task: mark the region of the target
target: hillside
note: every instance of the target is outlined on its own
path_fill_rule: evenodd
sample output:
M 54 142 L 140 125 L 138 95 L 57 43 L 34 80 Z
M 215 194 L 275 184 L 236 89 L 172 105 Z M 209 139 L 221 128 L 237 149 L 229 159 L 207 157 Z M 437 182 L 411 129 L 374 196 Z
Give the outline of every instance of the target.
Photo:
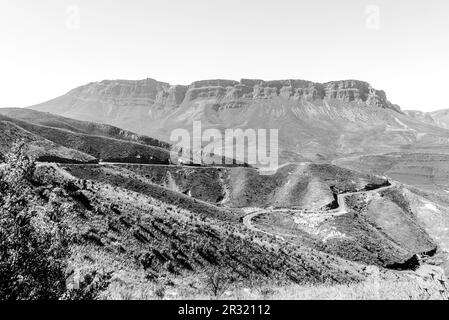
M 7 153 L 15 141 L 24 140 L 27 144 L 29 154 L 39 160 L 52 160 L 60 162 L 71 162 L 73 163 L 94 162 L 98 161 L 94 157 L 87 154 L 55 143 L 29 131 L 15 123 L 13 119 L 6 118 L 0 115 L 0 134 L 1 138 L 0 147 L 0 156 Z
M 186 293 L 205 292 L 204 281 L 209 271 L 217 270 L 228 277 L 227 281 L 239 286 L 258 285 L 269 283 L 297 283 L 301 284 L 324 283 L 346 283 L 363 280 L 366 276 L 363 267 L 308 247 L 298 247 L 279 243 L 273 239 L 246 229 L 231 211 L 209 205 L 211 211 L 218 214 L 210 214 L 204 210 L 205 204 L 191 200 L 172 201 L 176 195 L 159 198 L 158 194 L 169 191 L 156 186 L 141 188 L 138 193 L 136 187 L 144 183 L 129 172 L 119 170 L 114 173 L 113 167 L 98 169 L 90 167 L 74 166 L 67 172 L 54 165 L 40 165 L 36 174 L 38 185 L 35 191 L 43 203 L 50 201 L 62 204 L 67 208 L 64 220 L 69 227 L 69 236 L 71 240 L 71 267 L 74 274 L 79 274 L 82 279 L 93 273 L 105 276 L 107 284 L 102 296 L 106 298 L 115 298 L 122 292 L 132 291 L 134 295 L 143 290 L 155 298 L 152 288 L 159 285 Z M 86 170 L 97 173 L 86 180 Z M 119 180 L 120 175 L 128 179 Z M 103 174 L 98 172 L 105 169 Z
M 300 246 L 309 246 L 318 250 L 341 257 L 347 260 L 360 262 L 370 265 L 377 265 L 385 268 L 402 270 L 413 269 L 421 263 L 416 254 L 422 258 L 433 257 L 436 253 L 438 248 L 435 242 L 421 225 L 417 216 L 411 211 L 403 189 L 392 187 L 387 187 L 380 191 L 363 191 L 344 197 L 345 210 L 300 210 L 272 209 L 256 211 L 250 218 L 249 223 L 255 229 L 280 237 L 293 244 Z
M 444 259 L 435 243 L 416 217 L 403 188 L 388 184 L 383 178 L 378 178 L 329 165 L 310 164 L 283 166 L 275 176 L 259 176 L 254 168 L 210 168 L 176 167 L 179 171 L 173 185 L 154 184 L 150 178 L 162 172 L 149 173 L 145 168 L 156 167 L 173 173 L 175 166 L 161 166 L 121 164 L 53 164 L 41 163 L 31 177 L 20 181 L 34 199 L 33 205 L 48 208 L 49 219 L 63 225 L 70 250 L 67 274 L 67 283 L 72 296 L 90 299 L 146 299 L 186 297 L 218 296 L 226 293 L 211 290 L 210 282 L 218 276 L 229 296 L 241 290 L 261 292 L 267 288 L 302 286 L 332 286 L 345 285 L 349 288 L 368 285 L 374 267 L 379 281 L 389 279 L 402 285 L 414 296 L 421 293 L 414 286 L 423 279 L 419 271 L 429 259 Z M 243 198 L 258 185 L 263 186 L 256 197 L 247 197 L 248 204 L 257 205 L 257 197 L 268 200 L 292 198 L 301 185 L 307 190 L 318 182 L 323 191 L 330 190 L 334 197 L 333 206 L 322 207 L 309 202 L 309 208 L 276 209 L 269 207 L 264 209 L 243 207 L 239 201 L 216 203 L 214 192 L 220 183 L 238 198 Z M 200 180 L 208 186 L 202 192 L 211 192 L 210 201 L 182 193 L 170 187 L 176 184 L 195 190 L 192 182 Z M 425 287 L 432 286 L 432 294 L 438 293 L 439 283 L 428 281 Z M 278 187 L 273 190 L 268 188 L 273 184 Z M 196 179 L 187 178 L 192 173 Z
M 65 95 L 30 108 L 78 119 L 110 124 L 167 141 L 173 129 L 184 128 L 191 131 L 193 120 L 201 120 L 203 129 L 215 128 L 223 131 L 228 128 L 279 129 L 280 162 L 313 160 L 312 161 L 328 160 L 342 155 L 391 152 L 403 150 L 413 150 L 417 152 L 449 152 L 449 131 L 406 114 L 395 105 L 388 101 L 385 92 L 373 88 L 366 82 L 354 80 L 336 81 L 321 84 L 303 80 L 285 80 L 267 81 L 251 79 L 234 80 L 208 80 L 198 81 L 186 86 L 167 84 L 150 79 L 136 81 L 113 80 L 91 83 L 73 90 Z
M 352 171 L 329 165 L 304 163 L 305 164 L 292 164 L 282 167 L 274 175 L 261 175 L 256 169 L 250 168 L 195 168 L 160 166 L 134 165 L 123 164 L 115 166 L 125 168 L 149 180 L 154 183 L 201 200 L 227 207 L 264 207 L 273 206 L 286 207 L 317 208 L 331 206 L 335 200 L 335 194 L 345 192 L 361 190 L 372 185 L 382 185 L 386 180 L 365 174 L 359 174 Z
M 172 145 L 166 142 L 108 125 L 85 121 L 76 120 L 48 113 L 29 109 L 11 108 L 0 108 L 0 118 L 12 122 L 17 126 L 42 138 L 63 146 L 82 152 L 104 162 L 112 162 L 164 164 L 178 163 L 191 164 L 191 159 L 182 159 L 177 155 L 171 156 Z M 234 159 L 227 159 L 219 155 L 210 154 L 209 157 L 226 167 L 232 167 L 239 166 L 248 167 L 248 165 Z M 54 158 L 52 153 L 47 156 L 40 157 L 40 161 L 70 162 L 70 158 L 66 161 L 60 157 Z
M 147 136 L 139 135 L 133 132 L 116 127 L 99 123 L 85 121 L 81 121 L 65 117 L 60 116 L 46 112 L 41 112 L 30 109 L 18 108 L 0 108 L 0 113 L 8 117 L 24 121 L 30 123 L 43 126 L 67 130 L 71 132 L 117 139 L 130 141 L 166 149 L 170 149 L 170 144 Z
M 198 209 L 203 216 L 231 224 L 244 225 L 257 234 L 273 239 L 280 238 L 298 248 L 307 248 L 342 258 L 349 261 L 394 269 L 413 269 L 421 263 L 415 258 L 416 254 L 433 256 L 437 250 L 437 245 L 429 236 L 411 211 L 403 190 L 390 187 L 385 180 L 328 165 L 311 165 L 301 170 L 308 174 L 298 175 L 298 167 L 294 166 L 274 176 L 259 176 L 255 169 L 235 168 L 189 168 L 157 167 L 137 165 L 88 166 L 78 165 L 63 165 L 63 169 L 78 178 L 103 183 L 155 198 L 167 205 L 173 205 L 188 210 Z M 290 191 L 292 203 L 285 202 L 279 209 L 273 209 L 273 205 L 285 200 L 286 184 L 294 178 L 298 181 L 298 185 L 292 185 Z M 255 212 L 257 216 L 254 222 L 257 228 L 253 229 L 246 220 Z M 159 180 L 160 185 L 154 184 L 162 175 L 162 169 L 170 177 L 168 181 Z M 245 182 L 236 180 L 236 176 L 244 177 Z M 321 193 L 316 188 L 316 183 L 320 184 Z M 303 192 L 298 192 L 299 187 L 303 188 Z M 220 191 L 228 195 L 226 199 Z M 348 197 L 339 197 L 348 193 Z M 375 191 L 382 188 L 386 191 Z
M 404 111 L 407 115 L 416 119 L 442 128 L 449 129 L 449 109 L 442 109 L 444 110 L 439 110 L 431 112 L 412 111 L 410 110 Z
M 388 176 L 388 177 L 404 184 L 407 188 L 406 196 L 413 211 L 427 231 L 444 251 L 449 252 L 449 239 L 447 231 L 449 227 L 449 156 L 444 154 L 436 154 L 424 153 L 420 154 L 412 153 L 392 153 L 381 155 L 368 155 L 360 157 L 356 157 L 344 158 L 334 161 L 335 164 L 352 170 L 357 170 L 361 172 L 371 172 Z M 449 263 L 446 263 L 447 270 L 449 270 Z
M 72 162 L 97 162 L 101 160 L 109 162 L 129 162 L 166 164 L 170 162 L 169 144 L 151 138 L 134 134 L 114 127 L 98 124 L 73 120 L 45 113 L 24 109 L 0 109 L 0 126 L 4 137 L 0 148 L 7 151 L 13 142 L 19 139 L 24 139 L 31 143 L 31 152 L 41 161 Z

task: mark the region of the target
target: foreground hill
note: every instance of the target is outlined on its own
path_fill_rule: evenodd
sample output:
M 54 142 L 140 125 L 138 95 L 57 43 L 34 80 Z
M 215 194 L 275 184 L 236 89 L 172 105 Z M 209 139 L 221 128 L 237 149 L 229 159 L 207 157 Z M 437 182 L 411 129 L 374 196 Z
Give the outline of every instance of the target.
M 369 155 L 358 157 L 354 157 L 344 158 L 334 161 L 335 164 L 346 168 L 363 172 L 373 172 L 379 174 L 386 175 L 391 178 L 402 183 L 407 186 L 407 198 L 413 211 L 422 225 L 444 251 L 449 252 L 449 235 L 447 231 L 449 226 L 449 156 L 445 154 L 418 153 L 393 153 L 381 155 Z M 446 262 L 446 269 L 449 270 L 449 263 Z
M 288 210 L 255 212 L 246 209 L 220 207 L 153 183 L 144 176 L 117 165 L 53 164 L 38 164 L 37 168 L 27 160 L 15 161 L 14 155 L 8 154 L 6 165 L 0 165 L 0 175 L 2 186 L 14 181 L 23 189 L 22 195 L 33 200 L 33 207 L 45 209 L 35 216 L 34 224 L 43 230 L 57 224 L 64 232 L 59 235 L 69 247 L 62 265 L 67 273 L 61 275 L 67 285 L 67 297 L 78 299 L 140 299 L 232 296 L 241 292 L 270 296 L 281 287 L 292 289 L 294 285 L 309 286 L 323 291 L 323 287 L 343 285 L 351 291 L 366 286 L 368 291 L 373 285 L 385 287 L 399 285 L 409 297 L 420 297 L 424 292 L 429 296 L 444 297 L 448 290 L 443 290 L 442 273 L 436 266 L 423 273 L 420 259 L 416 258 L 416 253 L 432 254 L 436 249 L 426 232 L 420 228 L 407 206 L 407 201 L 391 185 L 376 189 L 369 177 L 336 168 L 323 170 L 312 166 L 308 170 L 326 183 L 333 183 L 345 175 L 352 180 L 346 187 L 350 190 L 365 189 L 347 194 L 347 204 L 343 205 L 339 194 L 337 210 L 318 210 L 323 225 L 312 222 L 304 227 L 301 219 L 314 217 L 317 212 L 293 210 L 294 216 Z M 15 175 L 16 163 L 27 164 L 27 175 Z M 398 219 L 403 222 L 398 233 L 391 233 Z M 347 184 L 339 184 L 338 192 L 344 192 Z M 399 298 L 397 290 L 385 297 Z M 321 233 L 333 228 L 332 235 Z M 274 219 L 266 225 L 263 219 Z M 363 199 L 364 194 L 372 199 Z
M 399 270 L 414 269 L 421 263 L 415 255 L 432 256 L 437 252 L 437 245 L 421 225 L 412 211 L 402 188 L 389 185 L 386 180 L 327 165 L 292 166 L 273 176 L 259 176 L 255 169 L 235 168 L 177 168 L 166 166 L 152 170 L 151 166 L 127 165 L 112 165 L 108 166 L 92 165 L 63 165 L 64 169 L 75 177 L 107 184 L 154 198 L 169 205 L 174 205 L 189 210 L 196 208 L 205 216 L 231 224 L 244 225 L 251 231 L 270 239 L 282 239 L 282 243 L 288 243 L 299 248 L 307 248 L 342 258 L 349 261 Z M 282 209 L 273 209 L 272 204 L 283 203 Z M 166 170 L 166 178 L 162 178 L 162 170 Z M 253 220 L 256 227 L 252 226 Z
M 232 80 L 207 80 L 195 82 L 188 86 L 172 85 L 151 79 L 137 81 L 119 80 L 96 82 L 77 88 L 62 96 L 30 108 L 73 118 L 110 124 L 167 141 L 173 129 L 182 128 L 191 130 L 193 120 L 201 120 L 203 128 L 216 128 L 223 131 L 228 128 L 279 129 L 280 151 L 281 162 L 329 159 L 348 154 L 380 153 L 404 150 L 449 152 L 449 131 L 401 112 L 399 107 L 388 101 L 385 92 L 372 88 L 368 83 L 356 80 L 334 81 L 326 83 L 318 83 L 302 80 L 265 81 L 252 79 Z
M 71 265 L 74 273 L 88 278 L 91 273 L 107 275 L 107 284 L 102 294 L 105 298 L 125 298 L 117 295 L 123 292 L 136 294 L 144 290 L 154 299 L 153 287 L 158 285 L 184 292 L 207 292 L 207 274 L 214 271 L 226 276 L 226 281 L 236 286 L 259 285 L 269 283 L 346 283 L 363 280 L 366 276 L 362 266 L 319 251 L 309 247 L 299 247 L 278 243 L 275 239 L 249 231 L 238 221 L 239 212 L 212 206 L 148 183 L 129 172 L 110 167 L 80 166 L 70 166 L 70 170 L 66 171 L 55 165 L 39 165 L 36 176 L 38 188 L 34 191 L 40 196 L 40 201 L 59 203 L 69 210 L 63 218 L 68 225 L 71 242 Z

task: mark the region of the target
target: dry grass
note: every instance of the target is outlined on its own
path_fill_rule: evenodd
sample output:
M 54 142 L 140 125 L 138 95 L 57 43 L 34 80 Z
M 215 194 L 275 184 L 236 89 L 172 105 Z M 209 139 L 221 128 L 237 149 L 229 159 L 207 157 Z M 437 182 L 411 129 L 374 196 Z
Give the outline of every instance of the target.
M 259 299 L 261 298 L 286 300 L 284 299 L 303 300 L 414 300 L 437 299 L 447 299 L 448 296 L 447 291 L 441 293 L 437 286 L 429 286 L 419 282 L 409 279 L 394 281 L 382 280 L 378 281 L 370 280 L 359 283 L 355 283 L 344 285 L 301 286 L 297 285 L 275 289 L 272 294 L 264 294 L 263 290 L 255 295 L 242 296 L 243 299 Z
M 447 286 L 447 282 L 443 274 L 438 275 L 434 273 L 436 269 L 431 266 L 425 266 L 416 272 L 394 272 L 374 267 L 367 267 L 375 271 L 365 281 L 343 284 L 299 285 L 293 284 L 282 286 L 271 284 L 265 286 L 224 285 L 221 293 L 217 296 L 212 293 L 208 284 L 207 274 L 202 277 L 189 277 L 182 279 L 172 279 L 169 284 L 163 277 L 157 284 L 152 284 L 136 286 L 130 283 L 113 281 L 106 294 L 100 298 L 105 299 L 122 299 L 151 300 L 155 299 L 196 300 L 209 300 L 213 299 L 226 300 L 258 300 L 262 299 L 271 300 L 449 300 L 449 293 Z
M 443 290 L 435 284 L 430 286 L 410 279 L 405 279 L 398 281 L 386 281 L 388 280 L 375 281 L 369 280 L 364 282 L 341 285 L 322 285 L 312 286 L 292 285 L 284 287 L 238 288 L 231 291 L 226 291 L 218 298 L 211 294 L 204 287 L 204 291 L 191 295 L 168 286 L 164 291 L 165 293 L 162 299 L 183 299 L 204 300 L 216 299 L 225 300 L 229 299 L 236 300 L 258 300 L 262 299 L 273 300 L 448 300 L 448 290 Z M 130 284 L 125 286 L 114 283 L 109 289 L 108 295 L 100 298 L 108 299 L 129 300 L 148 300 L 161 299 L 157 294 L 161 288 L 155 284 L 146 287 L 136 286 Z

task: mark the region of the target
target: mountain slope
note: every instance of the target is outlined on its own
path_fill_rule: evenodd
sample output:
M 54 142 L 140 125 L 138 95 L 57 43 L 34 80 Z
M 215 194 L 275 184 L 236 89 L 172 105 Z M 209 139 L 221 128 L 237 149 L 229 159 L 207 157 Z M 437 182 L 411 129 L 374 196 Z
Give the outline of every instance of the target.
M 97 162 L 101 160 L 113 162 L 128 162 L 170 164 L 169 144 L 151 138 L 137 135 L 114 127 L 85 122 L 77 121 L 31 110 L 21 109 L 0 109 L 0 128 L 2 132 L 2 141 L 1 148 L 7 150 L 13 142 L 19 139 L 23 139 L 32 144 L 31 152 L 41 161 L 74 162 Z M 21 118 L 29 121 L 20 120 Z
M 411 110 L 403 111 L 409 116 L 424 122 L 437 126 L 442 128 L 449 129 L 449 109 L 445 109 L 441 110 L 430 112 L 413 111 Z
M 209 212 L 204 211 L 204 205 L 192 199 L 167 202 L 168 197 L 159 197 L 160 193 L 169 191 L 147 183 L 145 188 L 136 189 L 145 182 L 122 170 L 114 171 L 114 167 L 75 166 L 68 172 L 55 165 L 40 165 L 38 169 L 38 179 L 44 187 L 39 190 L 43 203 L 50 200 L 45 197 L 48 188 L 54 188 L 58 201 L 70 205 L 71 210 L 62 218 L 68 223 L 72 249 L 72 266 L 82 274 L 91 269 L 113 274 L 113 277 L 124 281 L 111 282 L 110 289 L 125 282 L 144 287 L 167 278 L 180 285 L 188 287 L 191 280 L 196 281 L 212 269 L 232 276 L 236 285 L 254 281 L 264 283 L 271 281 L 306 283 L 321 283 L 325 279 L 330 283 L 344 283 L 364 279 L 363 266 L 309 248 L 286 245 L 249 233 L 230 211 L 209 205 Z M 186 201 L 190 201 L 190 206 L 186 207 Z M 210 214 L 213 211 L 222 215 Z
M 69 148 L 64 147 L 42 137 L 29 131 L 14 123 L 15 122 L 11 119 L 6 118 L 0 115 L 0 135 L 1 139 L 0 146 L 0 154 L 6 154 L 14 143 L 19 140 L 23 140 L 27 143 L 28 154 L 40 160 L 48 161 L 49 160 L 61 162 L 83 163 L 84 162 L 93 162 L 97 161 L 94 157 L 82 152 Z
M 93 122 L 82 121 L 60 116 L 46 112 L 41 112 L 30 109 L 16 108 L 0 108 L 0 114 L 34 124 L 71 131 L 75 133 L 79 133 L 123 140 L 126 140 L 143 144 L 169 149 L 171 144 L 150 137 L 136 134 L 136 133 L 112 126 Z
M 120 80 L 91 83 L 73 90 L 65 95 L 44 103 L 29 108 L 45 111 L 77 119 L 106 123 L 168 141 L 172 130 L 182 128 L 192 131 L 192 122 L 200 119 L 203 129 L 214 128 L 223 131 L 228 128 L 279 129 L 280 162 L 311 160 L 326 160 L 349 154 L 383 153 L 401 150 L 430 151 L 437 149 L 449 152 L 449 131 L 410 116 L 400 111 L 399 107 L 388 101 L 385 92 L 372 88 L 368 83 L 355 80 L 335 81 L 321 84 L 302 80 L 289 80 L 269 81 L 244 79 L 240 81 L 226 80 L 207 80 L 195 82 L 188 86 L 171 85 L 150 79 L 136 81 Z
M 264 233 L 247 227 L 253 231 L 270 237 L 279 236 L 289 243 L 293 243 L 300 248 L 309 248 L 359 263 L 372 264 L 394 269 L 412 269 L 420 263 L 414 258 L 415 254 L 434 255 L 437 248 L 434 242 L 422 228 L 410 210 L 402 189 L 391 186 L 383 179 L 342 169 L 334 166 L 313 164 L 299 170 L 296 166 L 282 167 L 284 171 L 272 176 L 259 176 L 255 169 L 239 168 L 226 168 L 221 178 L 217 168 L 193 168 L 159 167 L 132 165 L 87 166 L 70 164 L 61 166 L 67 172 L 79 179 L 104 183 L 155 198 L 164 203 L 188 210 L 195 210 L 204 217 L 222 221 L 230 226 L 234 224 L 248 226 L 245 221 L 251 211 L 263 211 L 262 216 L 267 219 L 263 226 L 257 225 Z M 166 184 L 159 181 L 163 169 L 172 179 L 172 183 Z M 217 192 L 226 188 L 229 196 L 222 196 L 223 201 L 217 202 Z M 335 203 L 336 193 L 349 195 L 344 198 Z M 295 176 L 299 182 L 288 186 Z M 271 205 L 281 205 L 283 209 L 273 209 Z M 280 203 L 286 199 L 292 202 Z M 319 191 L 313 183 L 318 183 Z M 286 209 L 293 206 L 298 209 Z M 180 186 L 173 188 L 173 183 Z M 317 198 L 309 197 L 311 193 Z
M 166 166 L 155 166 L 122 164 L 114 166 L 124 168 L 150 180 L 151 182 L 167 188 L 201 200 L 227 207 L 260 207 L 277 206 L 286 208 L 297 207 L 315 209 L 329 207 L 334 203 L 336 194 L 358 190 L 386 184 L 386 180 L 378 177 L 359 173 L 327 164 L 291 164 L 280 168 L 274 175 L 261 175 L 255 168 L 210 168 Z

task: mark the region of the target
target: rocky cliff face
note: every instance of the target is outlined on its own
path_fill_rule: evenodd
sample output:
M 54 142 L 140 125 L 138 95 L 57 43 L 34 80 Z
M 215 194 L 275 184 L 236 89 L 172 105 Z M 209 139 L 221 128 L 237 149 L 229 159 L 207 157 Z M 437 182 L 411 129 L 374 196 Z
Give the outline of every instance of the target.
M 88 100 L 97 99 L 107 103 L 113 103 L 119 105 L 145 105 L 157 103 L 170 104 L 176 105 L 181 103 L 184 98 L 186 90 L 186 86 L 172 86 L 167 83 L 159 82 L 152 79 L 147 79 L 143 80 L 107 80 L 100 82 L 90 83 L 70 91 L 67 95 L 82 99 Z
M 95 99 L 107 103 L 125 106 L 140 105 L 148 106 L 152 105 L 159 106 L 178 106 L 184 103 L 188 103 L 197 99 L 214 99 L 228 106 L 246 100 L 271 99 L 277 97 L 294 100 L 304 100 L 308 101 L 321 100 L 336 100 L 346 102 L 363 102 L 370 106 L 398 110 L 398 107 L 392 104 L 387 100 L 385 92 L 373 88 L 366 82 L 354 80 L 335 81 L 324 83 L 318 83 L 302 80 L 282 80 L 268 81 L 253 79 L 243 79 L 239 81 L 217 79 L 197 81 L 187 86 L 179 85 L 172 85 L 151 79 L 133 81 L 125 80 L 105 81 L 89 84 L 73 90 L 67 94 L 83 100 Z
M 321 99 L 325 99 L 329 100 L 333 99 L 348 102 L 354 101 L 359 102 L 365 102 L 369 105 L 385 108 L 397 109 L 397 107 L 391 104 L 386 97 L 385 92 L 373 89 L 368 83 L 354 80 L 336 81 L 324 83 L 318 83 L 302 80 L 284 80 L 268 81 L 249 79 L 243 79 L 239 82 L 224 80 L 211 80 L 196 82 L 189 86 L 187 91 L 186 102 L 199 98 L 219 98 L 229 102 L 235 101 L 237 99 L 269 99 L 280 96 L 287 99 L 298 100 L 304 99 L 310 101 Z

